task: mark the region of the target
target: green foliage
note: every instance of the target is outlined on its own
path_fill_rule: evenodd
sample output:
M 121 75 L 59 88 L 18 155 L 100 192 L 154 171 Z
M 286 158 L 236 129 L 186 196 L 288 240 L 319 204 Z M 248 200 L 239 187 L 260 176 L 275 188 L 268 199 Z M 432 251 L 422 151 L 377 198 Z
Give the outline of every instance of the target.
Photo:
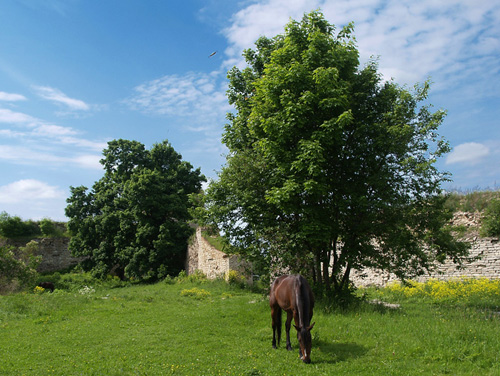
M 16 216 L 11 216 L 5 212 L 0 213 L 0 236 L 7 238 L 15 238 L 28 237 L 41 234 L 40 230 L 37 224 L 31 220 L 27 221 L 23 221 L 20 217 Z
M 481 234 L 483 236 L 500 236 L 500 199 L 496 199 L 491 201 L 484 213 L 484 217 L 482 221 Z
M 207 276 L 200 270 L 195 270 L 195 272 L 191 274 L 187 275 L 186 271 L 182 270 L 175 279 L 177 283 L 184 283 L 186 282 L 199 284 L 208 282 Z
M 43 236 L 46 237 L 61 237 L 65 236 L 66 229 L 64 223 L 57 223 L 48 218 L 44 218 L 38 222 L 38 225 Z
M 205 290 L 206 289 L 202 289 L 195 287 L 194 287 L 190 289 L 183 289 L 180 294 L 181 296 L 186 297 L 191 297 L 197 300 L 202 300 L 207 298 L 211 296 L 211 293 Z
M 454 212 L 458 211 L 469 212 L 482 212 L 488 209 L 491 203 L 496 200 L 500 199 L 500 191 L 486 191 L 477 190 L 472 192 L 464 193 L 459 193 L 455 192 L 447 194 L 447 199 L 445 204 L 445 208 Z
M 376 61 L 371 61 L 364 67 L 359 67 L 359 55 L 353 35 L 353 26 L 349 25 L 338 31 L 317 11 L 305 15 L 301 22 L 290 21 L 283 34 L 270 39 L 263 37 L 256 41 L 256 50 L 244 51 L 248 67 L 242 70 L 235 67 L 228 73 L 229 83 L 228 99 L 237 111 L 229 116 L 222 140 L 229 149 L 226 165 L 207 191 L 205 221 L 219 228 L 237 251 L 262 264 L 280 263 L 294 271 L 309 275 L 317 283 L 339 291 L 349 287 L 349 270 L 375 266 L 405 276 L 423 273 L 435 261 L 450 256 L 459 263 L 467 253 L 467 245 L 454 241 L 445 225 L 452 214 L 443 210 L 444 200 L 440 195 L 442 182 L 449 176 L 435 167 L 435 161 L 449 150 L 448 143 L 436 133 L 446 114 L 441 110 L 432 113 L 430 105 L 424 104 L 429 90 L 428 82 L 411 90 L 381 78 Z
M 187 241 L 192 232 L 188 222 L 190 218 L 188 210 L 190 206 L 189 195 L 199 192 L 204 177 L 187 162 L 181 160 L 180 156 L 167 141 L 154 145 L 149 151 L 138 141 L 116 140 L 108 143 L 108 148 L 103 151 L 104 157 L 101 161 L 105 170 L 104 177 L 95 183 L 92 190 L 88 191 L 87 187 L 71 187 L 71 196 L 67 201 L 66 215 L 70 218 L 68 228 L 72 235 L 70 248 L 75 256 L 84 256 L 88 257 L 82 264 L 84 270 L 91 271 L 95 276 L 104 277 L 113 270 L 119 277 L 152 280 L 161 279 L 168 275 L 176 275 L 183 267 Z
M 202 233 L 203 238 L 212 246 L 218 250 L 223 251 L 228 247 L 228 245 L 224 237 L 222 237 L 219 235 L 212 234 L 211 232 L 204 230 Z
M 12 247 L 6 246 L 0 247 L 0 293 L 8 292 L 13 290 L 31 288 L 37 276 L 37 272 L 36 269 L 41 261 L 41 256 L 37 256 L 36 253 L 38 249 L 38 243 L 34 241 L 30 241 L 25 247 L 21 247 L 17 250 Z

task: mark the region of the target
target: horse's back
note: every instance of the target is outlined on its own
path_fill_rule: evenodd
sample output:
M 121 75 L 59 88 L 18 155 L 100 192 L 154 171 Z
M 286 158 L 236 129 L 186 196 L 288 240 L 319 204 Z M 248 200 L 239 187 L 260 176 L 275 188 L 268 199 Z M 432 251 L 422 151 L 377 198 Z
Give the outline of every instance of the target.
M 284 310 L 290 310 L 294 308 L 296 304 L 296 300 L 297 296 L 295 292 L 299 291 L 301 296 L 305 294 L 309 302 L 311 310 L 314 306 L 314 299 L 311 288 L 306 279 L 301 275 L 284 275 L 275 279 L 271 287 L 270 300 L 270 305 L 273 306 L 277 304 Z

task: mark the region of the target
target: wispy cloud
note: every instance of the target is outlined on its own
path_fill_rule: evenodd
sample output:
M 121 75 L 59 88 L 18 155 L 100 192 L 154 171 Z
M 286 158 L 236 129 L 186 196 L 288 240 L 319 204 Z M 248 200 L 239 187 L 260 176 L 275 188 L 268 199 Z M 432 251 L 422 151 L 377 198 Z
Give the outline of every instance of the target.
M 145 83 L 138 86 L 134 89 L 134 95 L 125 101 L 131 108 L 150 114 L 172 116 L 203 118 L 205 119 L 224 116 L 226 111 L 230 109 L 225 94 L 225 87 L 221 86 L 219 74 L 216 73 L 210 74 L 190 72 L 184 75 L 169 75 Z
M 81 136 L 81 132 L 70 127 L 68 127 L 47 123 L 42 120 L 22 112 L 16 112 L 9 109 L 4 109 L 0 108 L 0 123 L 6 124 L 14 127 L 17 129 L 0 129 L 0 138 L 6 138 L 11 140 L 16 139 L 20 141 L 18 145 L 0 145 L 0 159 L 7 160 L 14 163 L 29 164 L 37 164 L 41 161 L 48 163 L 56 163 L 60 164 L 64 162 L 79 165 L 84 168 L 99 168 L 95 163 L 88 163 L 88 157 L 85 162 L 81 162 L 81 158 L 79 153 L 100 152 L 107 146 L 107 142 L 103 140 L 89 140 Z M 61 158 L 57 156 L 61 148 L 67 148 L 66 152 L 78 156 L 71 158 Z M 96 155 L 93 160 L 97 160 L 100 158 Z M 25 147 L 29 144 L 30 148 Z
M 232 25 L 223 31 L 230 45 L 226 52 L 229 66 L 241 61 L 241 50 L 253 47 L 253 43 L 262 35 L 270 37 L 283 32 L 283 26 L 291 18 L 300 20 L 303 14 L 320 7 L 327 19 L 339 28 L 352 21 L 355 23 L 355 32 L 362 61 L 366 61 L 372 56 L 380 56 L 380 70 L 387 79 L 393 77 L 398 82 L 411 84 L 425 80 L 429 76 L 447 86 L 466 82 L 474 77 L 475 82 L 493 90 L 490 76 L 499 71 L 498 56 L 500 49 L 500 4 L 496 1 L 474 1 L 452 0 L 441 2 L 430 0 L 415 1 L 409 0 L 398 1 L 370 0 L 355 1 L 347 0 L 318 0 L 314 1 L 302 0 L 291 1 L 281 0 L 269 0 L 251 4 L 233 15 Z M 476 68 L 479 64 L 482 68 L 479 73 Z
M 20 94 L 10 93 L 0 91 L 0 101 L 6 101 L 10 102 L 17 101 L 22 101 L 26 100 L 26 97 Z
M 16 112 L 8 109 L 4 109 L 0 108 L 0 123 L 17 124 L 28 124 L 35 123 L 39 120 L 29 115 L 20 112 Z
M 8 162 L 23 165 L 33 165 L 38 166 L 42 165 L 46 167 L 47 165 L 56 166 L 63 166 L 76 167 L 88 169 L 102 169 L 102 165 L 98 164 L 102 154 L 82 154 L 75 152 L 68 156 L 51 148 L 46 148 L 46 150 L 38 148 L 8 145 L 0 145 L 0 161 Z
M 68 97 L 68 96 L 58 89 L 46 86 L 34 86 L 35 92 L 41 97 L 47 100 L 60 104 L 64 106 L 68 109 L 74 111 L 87 111 L 91 108 L 88 104 L 81 100 Z
M 447 156 L 446 163 L 447 165 L 460 163 L 465 164 L 469 164 L 473 165 L 479 163 L 485 158 L 490 155 L 490 149 L 486 146 L 482 144 L 473 142 L 461 144 L 455 147 L 451 153 Z

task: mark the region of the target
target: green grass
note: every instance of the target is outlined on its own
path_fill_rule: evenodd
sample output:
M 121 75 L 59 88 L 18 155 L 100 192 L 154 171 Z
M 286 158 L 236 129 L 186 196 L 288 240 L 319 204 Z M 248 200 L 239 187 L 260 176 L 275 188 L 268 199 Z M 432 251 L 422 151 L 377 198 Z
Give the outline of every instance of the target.
M 500 316 L 493 310 L 467 304 L 444 304 L 386 293 L 382 290 L 362 290 L 367 296 L 366 300 L 347 310 L 332 309 L 319 303 L 314 315 L 312 364 L 306 365 L 299 360 L 296 338 L 292 333 L 293 352 L 287 352 L 283 345 L 275 351 L 271 347 L 270 310 L 265 296 L 227 285 L 223 281 L 203 282 L 186 279 L 181 283 L 171 280 L 152 285 L 121 285 L 113 281 L 97 285 L 83 277 L 60 278 L 66 281 L 65 290 L 40 294 L 30 293 L 0 296 L 0 375 L 7 375 L 303 375 L 500 375 Z M 391 309 L 366 302 L 373 298 L 400 303 L 400 309 Z

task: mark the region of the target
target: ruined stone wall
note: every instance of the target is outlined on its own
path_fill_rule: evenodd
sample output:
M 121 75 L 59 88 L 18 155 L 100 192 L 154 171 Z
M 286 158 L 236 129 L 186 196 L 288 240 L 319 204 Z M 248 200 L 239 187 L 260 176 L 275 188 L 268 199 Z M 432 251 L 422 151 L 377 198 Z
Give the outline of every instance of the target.
M 421 276 L 414 279 L 419 282 L 424 282 L 430 279 L 447 280 L 461 278 L 477 278 L 500 279 L 500 243 L 499 238 L 489 237 L 483 238 L 479 237 L 478 230 L 480 226 L 481 218 L 481 213 L 466 213 L 460 212 L 455 214 L 453 221 L 453 225 L 462 227 L 466 229 L 466 234 L 463 239 L 471 244 L 470 257 L 476 260 L 466 264 L 460 270 L 451 260 L 447 260 L 444 264 L 437 264 L 435 270 L 428 275 Z M 355 285 L 360 286 L 372 285 L 379 286 L 384 286 L 391 282 L 399 280 L 392 274 L 374 269 L 369 269 L 362 272 L 354 271 L 351 274 L 351 278 Z
M 206 240 L 202 237 L 202 229 L 198 227 L 188 247 L 186 266 L 186 271 L 188 275 L 192 274 L 197 270 L 199 270 L 205 274 L 208 278 L 213 279 L 224 275 L 230 270 L 235 270 L 244 273 L 246 264 L 237 255 L 228 255 L 218 250 L 214 247 Z
M 32 239 L 38 243 L 38 250 L 37 255 L 42 256 L 42 260 L 37 270 L 42 273 L 47 272 L 52 272 L 62 270 L 76 265 L 82 258 L 78 258 L 72 257 L 68 247 L 70 238 L 62 237 L 60 238 L 38 238 Z M 9 245 L 17 248 L 25 246 L 26 242 L 7 239 L 1 239 L 0 244 L 2 246 Z
M 477 278 L 500 279 L 500 243 L 498 238 L 478 238 L 472 241 L 472 246 L 470 253 L 471 258 L 478 257 L 478 259 L 465 265 L 463 269 L 457 269 L 457 266 L 451 260 L 447 260 L 444 264 L 438 264 L 434 271 L 428 275 L 421 276 L 414 279 L 419 282 L 424 282 L 430 279 L 448 280 L 460 278 L 464 277 L 469 278 Z M 357 286 L 364 286 L 369 285 L 384 286 L 391 282 L 399 281 L 393 274 L 374 269 L 369 269 L 362 272 L 353 271 L 351 275 L 353 283 Z

